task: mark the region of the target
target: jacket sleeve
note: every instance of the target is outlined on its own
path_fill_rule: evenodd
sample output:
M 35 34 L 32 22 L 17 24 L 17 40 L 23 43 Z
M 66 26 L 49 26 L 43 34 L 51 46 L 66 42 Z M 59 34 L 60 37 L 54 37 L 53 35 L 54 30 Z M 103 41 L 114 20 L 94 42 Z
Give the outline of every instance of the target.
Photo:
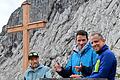
M 92 72 L 92 67 L 89 67 L 83 66 L 82 71 L 81 71 L 83 76 L 85 77 L 90 75 Z
M 111 60 L 112 62 L 111 58 L 112 60 L 111 55 L 107 54 L 109 55 L 103 55 L 103 57 L 101 58 L 98 70 L 98 72 L 94 72 L 89 76 L 86 78 L 105 78 L 109 76 L 109 72 L 111 67 L 112 67 L 112 63 Z
M 70 57 L 68 62 L 65 68 L 62 67 L 62 71 L 58 72 L 57 73 L 64 78 L 69 78 L 71 76 L 72 72 L 72 61 L 71 63 L 72 59 L 72 54 L 71 57 Z

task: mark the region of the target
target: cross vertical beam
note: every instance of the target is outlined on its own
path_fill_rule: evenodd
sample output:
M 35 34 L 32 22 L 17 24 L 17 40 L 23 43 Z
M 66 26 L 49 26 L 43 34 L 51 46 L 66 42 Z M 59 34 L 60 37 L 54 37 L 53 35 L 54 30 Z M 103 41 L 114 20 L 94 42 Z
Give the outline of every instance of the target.
M 23 72 L 27 69 L 28 65 L 28 61 L 29 47 L 29 33 L 27 29 L 29 21 L 30 21 L 29 18 L 29 14 L 30 4 L 28 3 L 24 3 L 22 4 L 23 14 L 23 25 L 25 29 L 23 31 Z

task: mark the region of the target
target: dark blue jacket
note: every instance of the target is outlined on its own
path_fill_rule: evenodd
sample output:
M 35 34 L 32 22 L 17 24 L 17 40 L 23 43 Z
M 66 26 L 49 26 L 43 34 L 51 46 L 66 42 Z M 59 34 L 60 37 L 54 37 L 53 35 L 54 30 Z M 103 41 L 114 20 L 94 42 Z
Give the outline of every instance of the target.
M 113 53 L 114 52 L 110 52 L 112 51 L 108 48 L 107 44 L 106 46 L 105 44 L 99 52 L 97 52 L 99 55 L 96 63 L 94 72 L 87 78 L 107 78 L 109 80 L 115 80 L 114 77 L 115 79 L 116 70 L 117 62 L 115 57 Z
M 93 66 L 94 66 L 97 59 L 97 55 L 93 49 L 90 43 L 88 42 L 84 47 L 82 50 L 79 50 L 76 46 L 76 49 L 75 47 L 71 55 L 65 68 L 66 69 L 63 68 L 61 72 L 58 72 L 58 75 L 59 73 L 62 77 L 67 78 L 71 75 L 74 74 L 79 74 L 77 75 L 82 74 L 85 78 L 85 76 L 89 76 L 92 72 Z M 80 63 L 82 63 L 83 67 L 84 65 L 82 72 L 77 72 L 74 67 L 76 66 L 80 66 Z

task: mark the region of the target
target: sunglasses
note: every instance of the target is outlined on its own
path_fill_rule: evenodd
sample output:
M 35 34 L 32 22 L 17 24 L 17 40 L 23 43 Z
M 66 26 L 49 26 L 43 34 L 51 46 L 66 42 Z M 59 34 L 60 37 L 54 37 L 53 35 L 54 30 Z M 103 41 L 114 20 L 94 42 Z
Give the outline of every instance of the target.
M 37 56 L 39 55 L 35 52 L 33 52 L 29 54 L 29 57 L 33 56 Z
M 28 57 L 28 58 L 30 61 L 32 57 L 39 57 L 37 53 L 35 52 L 31 52 Z

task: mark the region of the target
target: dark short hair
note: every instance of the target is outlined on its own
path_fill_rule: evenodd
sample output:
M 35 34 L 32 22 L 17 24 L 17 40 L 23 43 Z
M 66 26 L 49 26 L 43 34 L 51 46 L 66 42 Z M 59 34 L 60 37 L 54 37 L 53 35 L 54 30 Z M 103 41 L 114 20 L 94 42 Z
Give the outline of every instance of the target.
M 80 30 L 78 31 L 77 32 L 76 37 L 79 35 L 86 36 L 86 37 L 88 41 L 88 33 L 84 30 Z
M 31 60 L 32 57 L 36 57 L 39 58 L 39 56 L 37 52 L 30 52 L 30 54 L 28 56 L 28 60 Z

